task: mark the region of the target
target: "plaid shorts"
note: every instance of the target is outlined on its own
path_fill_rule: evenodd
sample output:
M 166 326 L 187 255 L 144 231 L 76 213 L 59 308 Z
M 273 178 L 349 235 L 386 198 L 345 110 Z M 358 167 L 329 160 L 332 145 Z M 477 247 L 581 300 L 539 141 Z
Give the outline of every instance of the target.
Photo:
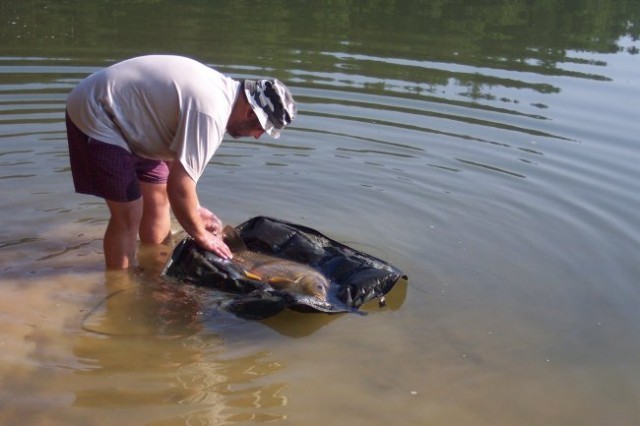
M 70 162 L 74 185 L 77 193 L 94 195 L 111 201 L 122 202 L 134 201 L 141 197 L 140 186 L 140 181 L 148 183 L 166 183 L 169 172 L 168 164 L 164 161 L 145 159 L 118 146 L 102 142 L 85 135 L 66 115 L 66 123 Z

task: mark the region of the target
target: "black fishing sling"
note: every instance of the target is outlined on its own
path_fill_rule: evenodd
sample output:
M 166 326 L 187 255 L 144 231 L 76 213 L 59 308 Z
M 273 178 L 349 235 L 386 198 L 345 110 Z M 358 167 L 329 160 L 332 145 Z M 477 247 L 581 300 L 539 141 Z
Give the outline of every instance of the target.
M 225 292 L 229 297 L 223 308 L 241 317 L 255 319 L 267 318 L 287 308 L 297 311 L 335 313 L 357 311 L 362 304 L 375 299 L 382 300 L 400 279 L 406 277 L 400 270 L 377 258 L 354 249 L 331 239 L 311 228 L 259 215 L 235 227 L 250 250 L 306 264 L 323 274 L 330 282 L 327 300 L 323 301 L 315 297 L 282 290 L 276 290 L 265 282 L 248 278 L 244 270 L 231 261 L 222 258 L 197 246 L 191 237 L 184 239 L 176 246 L 162 274 L 172 279 Z

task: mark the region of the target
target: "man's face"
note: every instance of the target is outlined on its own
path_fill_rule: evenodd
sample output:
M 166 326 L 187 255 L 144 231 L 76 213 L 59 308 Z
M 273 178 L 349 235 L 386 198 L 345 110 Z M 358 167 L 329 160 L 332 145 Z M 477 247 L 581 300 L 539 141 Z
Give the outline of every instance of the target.
M 264 130 L 261 125 L 256 115 L 251 111 L 250 116 L 246 119 L 228 123 L 226 130 L 228 134 L 234 138 L 238 138 L 243 137 L 252 136 L 257 140 L 263 133 L 264 135 Z

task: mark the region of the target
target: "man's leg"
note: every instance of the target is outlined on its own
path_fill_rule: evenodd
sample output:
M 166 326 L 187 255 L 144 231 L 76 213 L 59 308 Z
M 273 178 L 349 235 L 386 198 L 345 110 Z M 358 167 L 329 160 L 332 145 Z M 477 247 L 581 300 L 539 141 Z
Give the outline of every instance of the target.
M 129 202 L 118 202 L 106 200 L 111 216 L 104 237 L 103 245 L 106 264 L 106 269 L 126 269 L 133 265 L 135 257 L 138 230 L 142 216 L 143 204 L 142 198 Z
M 155 244 L 161 244 L 170 234 L 170 205 L 167 194 L 165 183 L 150 183 L 139 181 L 140 187 L 142 193 L 143 205 L 142 217 L 139 228 L 140 239 L 142 243 Z
M 67 134 L 69 146 L 69 154 L 75 189 L 77 193 L 90 194 L 105 199 L 111 215 L 104 237 L 103 246 L 106 265 L 107 269 L 125 269 L 133 265 L 135 257 L 136 241 L 142 213 L 142 200 L 135 169 L 137 159 L 125 149 L 90 138 L 86 135 L 71 121 L 70 117 L 66 115 Z

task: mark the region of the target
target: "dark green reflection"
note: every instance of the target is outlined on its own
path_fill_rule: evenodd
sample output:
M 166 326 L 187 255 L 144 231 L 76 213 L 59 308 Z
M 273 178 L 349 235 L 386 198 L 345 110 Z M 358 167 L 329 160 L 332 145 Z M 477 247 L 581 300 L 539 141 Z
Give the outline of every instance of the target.
M 76 57 L 116 58 L 147 51 L 177 51 L 210 58 L 222 63 L 263 64 L 265 60 L 277 68 L 291 57 L 299 55 L 302 62 L 310 60 L 318 67 L 317 59 L 331 62 L 331 58 L 305 57 L 306 52 L 350 51 L 349 45 L 357 45 L 357 52 L 378 56 L 415 57 L 444 60 L 454 55 L 464 58 L 463 62 L 473 64 L 533 57 L 551 65 L 564 57 L 567 50 L 613 52 L 618 49 L 616 42 L 622 35 L 639 36 L 640 3 L 634 0 L 575 0 L 571 1 L 537 0 L 506 0 L 474 2 L 459 0 L 379 0 L 261 1 L 225 0 L 213 2 L 204 0 L 178 1 L 145 0 L 129 1 L 87 0 L 83 1 L 7 0 L 0 2 L 1 53 L 5 56 L 30 50 L 34 55 Z
M 520 77 L 519 72 L 540 76 L 567 76 L 593 80 L 609 80 L 604 71 L 606 63 L 592 58 L 582 52 L 638 54 L 640 2 L 632 0 L 515 1 L 511 0 L 476 2 L 457 0 L 379 0 L 363 2 L 354 0 L 290 1 L 195 0 L 77 1 L 0 1 L 0 57 L 6 65 L 29 58 L 47 58 L 49 66 L 58 63 L 50 59 L 64 60 L 64 64 L 97 66 L 140 54 L 157 53 L 176 53 L 195 57 L 230 74 L 268 75 L 280 78 L 297 86 L 318 87 L 336 87 L 376 94 L 400 94 L 456 102 L 461 100 L 519 102 L 515 94 L 499 95 L 495 88 L 525 89 L 544 94 L 555 94 L 560 90 L 552 81 Z M 4 82 L 17 78 L 9 71 L 3 71 Z M 537 102 L 534 106 L 545 108 L 546 104 Z M 442 96 L 443 87 L 449 92 Z

